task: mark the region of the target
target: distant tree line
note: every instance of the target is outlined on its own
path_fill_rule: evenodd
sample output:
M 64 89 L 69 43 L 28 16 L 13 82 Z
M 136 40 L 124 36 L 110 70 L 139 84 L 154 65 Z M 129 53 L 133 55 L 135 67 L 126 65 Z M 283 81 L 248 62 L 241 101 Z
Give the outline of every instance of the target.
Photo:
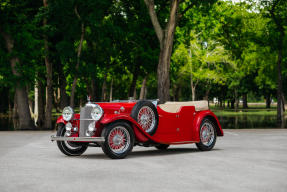
M 286 66 L 287 56 L 286 50 L 287 10 L 287 2 L 282 0 L 256 1 L 244 1 L 235 4 L 228 1 L 173 0 L 169 1 L 139 0 L 47 0 L 39 1 L 27 0 L 23 1 L 3 0 L 0 4 L 0 92 L 2 97 L 0 104 L 0 113 L 12 112 L 13 116 L 19 118 L 19 128 L 24 129 L 38 127 L 52 129 L 52 109 L 59 111 L 69 105 L 73 107 L 85 104 L 87 94 L 95 101 L 107 101 L 132 97 L 138 99 L 159 98 L 161 103 L 170 100 L 193 100 L 218 98 L 221 106 L 227 101 L 230 108 L 237 108 L 239 99 L 243 99 L 243 107 L 247 108 L 248 93 L 260 98 L 265 97 L 266 107 L 270 107 L 271 99 L 276 97 L 278 123 L 283 122 L 286 90 L 287 70 Z

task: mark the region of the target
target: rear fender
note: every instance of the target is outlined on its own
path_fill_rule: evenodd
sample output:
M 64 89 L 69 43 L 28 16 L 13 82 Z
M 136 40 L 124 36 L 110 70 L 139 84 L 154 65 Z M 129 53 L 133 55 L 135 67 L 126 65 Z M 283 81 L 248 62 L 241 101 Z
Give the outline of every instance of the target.
M 200 127 L 201 123 L 204 118 L 208 118 L 216 127 L 217 136 L 223 136 L 224 134 L 221 126 L 218 119 L 215 115 L 214 113 L 209 110 L 204 110 L 206 111 L 201 111 L 199 112 L 195 115 L 193 123 L 194 133 L 197 133 L 193 135 L 193 140 L 196 141 L 200 141 L 200 137 L 199 135 L 200 131 Z

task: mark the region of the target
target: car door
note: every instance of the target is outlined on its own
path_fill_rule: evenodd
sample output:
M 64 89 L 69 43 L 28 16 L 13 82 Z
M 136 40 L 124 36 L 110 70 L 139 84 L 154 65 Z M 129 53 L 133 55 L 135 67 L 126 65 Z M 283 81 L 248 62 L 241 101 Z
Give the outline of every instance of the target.
M 192 135 L 192 134 L 196 134 L 192 131 L 194 131 L 193 127 L 193 123 L 195 111 L 195 107 L 193 106 L 182 106 L 180 110 L 178 116 L 177 123 L 178 121 L 178 126 L 177 126 L 179 129 L 180 137 L 182 140 L 183 141 L 191 141 Z
M 179 114 L 177 113 L 172 113 L 166 112 L 160 109 L 158 109 L 159 119 L 158 127 L 155 134 L 152 137 L 157 140 L 163 142 L 169 143 L 173 142 L 177 142 L 181 140 L 181 137 L 179 131 L 180 130 L 178 126 L 179 125 L 178 120 L 179 122 Z

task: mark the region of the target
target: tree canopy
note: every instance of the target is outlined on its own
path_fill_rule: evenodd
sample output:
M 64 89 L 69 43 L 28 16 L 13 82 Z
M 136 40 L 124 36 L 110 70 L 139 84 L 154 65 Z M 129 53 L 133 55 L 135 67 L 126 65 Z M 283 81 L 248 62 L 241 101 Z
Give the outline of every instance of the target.
M 179 0 L 163 1 L 143 0 L 139 1 L 125 0 L 61 0 L 25 1 L 3 0 L 0 5 L 0 93 L 4 96 L 0 106 L 0 112 L 5 113 L 14 109 L 14 115 L 23 118 L 23 113 L 29 113 L 30 117 L 26 116 L 25 121 L 33 119 L 39 127 L 43 126 L 45 114 L 51 114 L 52 108 L 59 112 L 66 105 L 78 106 L 84 104 L 87 94 L 91 96 L 93 101 L 107 101 L 132 97 L 139 99 L 151 99 L 160 98 L 164 101 L 168 99 L 178 101 L 218 98 L 222 105 L 226 101 L 235 109 L 242 98 L 246 108 L 248 99 L 265 101 L 268 108 L 272 99 L 279 102 L 278 108 L 281 120 L 285 102 L 287 73 L 286 33 L 287 29 L 287 2 L 282 0 L 256 1 L 243 1 L 236 3 L 229 1 L 183 1 Z M 31 124 L 22 125 L 23 129 Z M 48 128 L 53 125 L 44 124 Z

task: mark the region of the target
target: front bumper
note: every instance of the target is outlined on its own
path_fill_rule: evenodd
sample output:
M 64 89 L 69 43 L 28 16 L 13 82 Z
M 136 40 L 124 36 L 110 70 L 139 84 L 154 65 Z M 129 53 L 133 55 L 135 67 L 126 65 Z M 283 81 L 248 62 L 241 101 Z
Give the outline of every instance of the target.
M 81 142 L 104 142 L 105 140 L 105 138 L 103 137 L 61 137 L 52 135 L 51 137 L 51 141 L 73 141 L 78 142 L 76 141 Z

